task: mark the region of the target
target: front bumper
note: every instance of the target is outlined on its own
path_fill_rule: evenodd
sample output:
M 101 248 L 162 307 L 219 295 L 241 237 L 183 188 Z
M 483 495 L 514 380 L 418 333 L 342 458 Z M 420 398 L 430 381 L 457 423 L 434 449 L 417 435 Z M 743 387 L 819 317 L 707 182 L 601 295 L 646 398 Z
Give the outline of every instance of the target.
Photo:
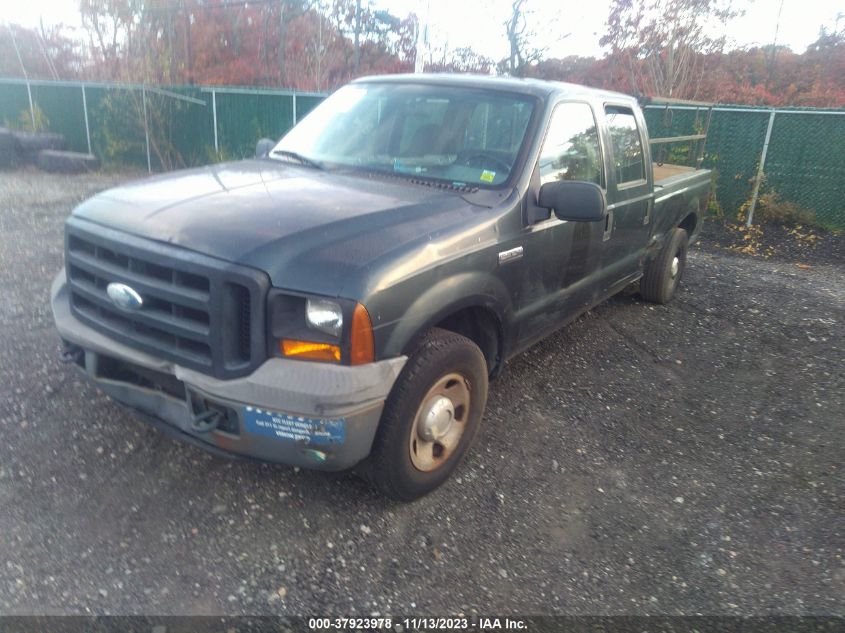
M 401 357 L 354 367 L 333 365 L 278 358 L 269 359 L 248 376 L 229 380 L 221 380 L 158 358 L 115 341 L 76 319 L 71 312 L 65 274 L 63 269 L 52 283 L 51 302 L 56 325 L 63 341 L 84 351 L 77 363 L 101 390 L 165 430 L 211 451 L 322 470 L 342 470 L 354 466 L 369 454 L 386 398 L 407 358 Z M 196 419 L 205 406 L 228 413 L 226 428 L 198 432 Z M 133 368 L 137 368 L 147 378 L 129 379 Z M 162 389 L 151 376 L 161 376 L 168 387 Z

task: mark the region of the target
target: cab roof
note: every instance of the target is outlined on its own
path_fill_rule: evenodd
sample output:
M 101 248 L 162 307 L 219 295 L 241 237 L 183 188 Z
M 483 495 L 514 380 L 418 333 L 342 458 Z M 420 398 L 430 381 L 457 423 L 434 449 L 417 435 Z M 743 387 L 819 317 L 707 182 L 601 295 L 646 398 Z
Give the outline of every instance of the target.
M 629 95 L 570 83 L 526 78 L 520 78 L 467 74 L 445 73 L 421 73 L 417 74 L 402 74 L 367 76 L 356 79 L 351 83 L 383 83 L 440 85 L 460 87 L 488 89 L 531 95 L 547 99 L 559 96 L 600 100 L 608 100 L 636 102 L 635 98 Z

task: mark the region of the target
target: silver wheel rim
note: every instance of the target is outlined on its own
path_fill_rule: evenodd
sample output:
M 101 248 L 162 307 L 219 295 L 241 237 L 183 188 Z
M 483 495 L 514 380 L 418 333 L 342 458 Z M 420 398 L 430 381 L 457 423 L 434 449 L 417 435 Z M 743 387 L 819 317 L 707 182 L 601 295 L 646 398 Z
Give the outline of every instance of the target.
M 680 268 L 680 260 L 678 256 L 675 256 L 672 261 L 670 269 L 670 273 L 672 278 L 676 278 L 679 272 Z
M 412 464 L 419 470 L 425 472 L 433 471 L 445 462 L 456 450 L 464 433 L 469 413 L 471 399 L 469 383 L 465 377 L 456 373 L 451 373 L 440 378 L 429 390 L 423 399 L 414 419 L 409 442 L 409 452 Z

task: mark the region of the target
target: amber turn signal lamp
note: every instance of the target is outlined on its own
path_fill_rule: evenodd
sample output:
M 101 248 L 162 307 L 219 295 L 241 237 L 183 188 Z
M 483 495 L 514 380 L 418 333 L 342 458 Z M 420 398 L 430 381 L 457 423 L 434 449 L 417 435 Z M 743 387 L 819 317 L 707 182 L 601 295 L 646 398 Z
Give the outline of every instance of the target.
M 288 339 L 282 339 L 280 345 L 282 354 L 288 357 L 309 360 L 313 360 L 333 362 L 339 362 L 341 358 L 340 346 L 325 343 Z
M 374 338 L 371 320 L 367 310 L 362 304 L 358 303 L 354 308 L 350 331 L 350 365 L 357 365 L 374 362 Z

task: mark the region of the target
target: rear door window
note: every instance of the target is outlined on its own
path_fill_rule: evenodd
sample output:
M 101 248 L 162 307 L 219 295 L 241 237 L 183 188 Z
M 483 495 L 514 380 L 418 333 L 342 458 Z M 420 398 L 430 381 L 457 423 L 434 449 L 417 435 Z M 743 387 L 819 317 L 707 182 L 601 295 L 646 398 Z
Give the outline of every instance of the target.
M 645 179 L 643 151 L 640 135 L 635 116 L 630 108 L 608 105 L 605 109 L 605 114 L 612 147 L 612 156 L 617 185 L 638 181 Z

